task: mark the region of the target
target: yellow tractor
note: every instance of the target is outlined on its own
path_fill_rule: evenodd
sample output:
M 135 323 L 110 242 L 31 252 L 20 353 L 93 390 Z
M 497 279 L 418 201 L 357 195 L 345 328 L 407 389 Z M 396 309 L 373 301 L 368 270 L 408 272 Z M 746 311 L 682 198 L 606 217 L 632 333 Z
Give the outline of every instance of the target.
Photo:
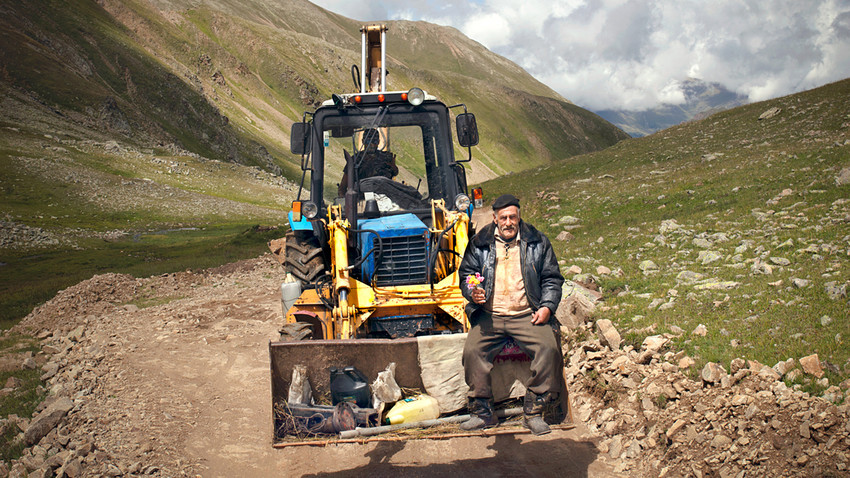
M 354 366 L 371 380 L 391 362 L 398 364 L 394 376 L 401 386 L 422 389 L 417 338 L 428 336 L 438 340 L 468 331 L 457 270 L 471 235 L 470 218 L 474 207 L 481 207 L 481 190 L 475 190 L 470 199 L 463 163 L 471 161 L 471 147 L 478 143 L 477 121 L 464 105 L 448 106 L 417 87 L 404 91 L 386 91 L 386 25 L 362 27 L 362 68 L 351 68 L 359 92 L 335 95 L 291 128 L 291 152 L 300 154 L 303 173 L 299 194 L 289 214 L 291 231 L 286 238 L 284 266 L 291 280 L 281 285 L 286 323 L 280 341 L 270 343 L 273 407 L 285 402 L 295 365 L 305 366 L 312 388 L 320 395 L 329 391 L 329 368 Z M 452 135 L 450 109 L 463 109 L 454 119 L 458 145 L 468 151 L 466 158 L 456 158 Z M 342 178 L 334 185 L 339 172 L 340 158 L 346 158 Z

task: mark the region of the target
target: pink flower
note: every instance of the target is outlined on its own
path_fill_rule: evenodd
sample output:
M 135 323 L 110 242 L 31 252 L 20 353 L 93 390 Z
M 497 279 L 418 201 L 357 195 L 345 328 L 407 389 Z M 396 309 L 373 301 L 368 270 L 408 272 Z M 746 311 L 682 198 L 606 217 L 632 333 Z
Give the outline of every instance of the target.
M 473 289 L 480 285 L 483 282 L 484 278 L 480 273 L 477 272 L 473 275 L 467 276 L 466 281 L 466 285 L 469 290 Z

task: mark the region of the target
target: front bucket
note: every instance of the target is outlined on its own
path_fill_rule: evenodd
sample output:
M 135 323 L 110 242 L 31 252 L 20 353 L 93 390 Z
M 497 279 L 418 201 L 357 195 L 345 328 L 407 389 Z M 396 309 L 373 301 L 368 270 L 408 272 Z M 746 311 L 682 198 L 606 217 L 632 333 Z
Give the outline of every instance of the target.
M 363 373 L 370 384 L 391 363 L 395 363 L 395 380 L 401 388 L 416 389 L 437 399 L 440 404 L 441 414 L 450 413 L 465 409 L 467 391 L 461 357 L 466 334 L 450 334 L 397 339 L 307 340 L 269 343 L 273 412 L 286 406 L 294 367 L 302 364 L 306 369 L 306 376 L 310 383 L 316 403 L 327 405 L 332 404 L 330 388 L 331 367 L 340 369 L 351 365 Z M 506 360 L 495 364 L 491 375 L 494 395 L 497 402 L 511 398 L 518 398 L 524 395 L 525 391 L 521 384 L 529 376 L 528 361 Z M 275 431 L 274 441 L 278 442 L 286 438 Z M 561 398 L 566 398 L 566 387 Z

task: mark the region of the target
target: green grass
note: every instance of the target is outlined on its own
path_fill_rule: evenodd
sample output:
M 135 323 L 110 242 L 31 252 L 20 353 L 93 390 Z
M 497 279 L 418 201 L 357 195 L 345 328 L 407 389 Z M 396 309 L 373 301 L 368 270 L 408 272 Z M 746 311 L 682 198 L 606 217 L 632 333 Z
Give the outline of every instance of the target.
M 43 373 L 39 368 L 32 370 L 26 370 L 0 371 L 0 386 L 6 383 L 9 378 L 14 377 L 22 382 L 10 395 L 0 396 L 0 417 L 7 417 L 13 414 L 23 418 L 30 418 L 38 405 L 46 397 L 46 391 L 39 387 L 42 383 L 39 376 Z M 37 341 L 33 338 L 16 334 L 5 336 L 0 336 L 0 355 L 17 354 L 28 352 L 38 353 L 39 349 Z M 14 439 L 20 432 L 17 426 L 12 426 L 0 438 L 0 461 L 7 461 L 19 457 L 25 447 L 24 443 L 15 443 Z
M 266 245 L 269 240 L 284 236 L 283 229 L 266 229 L 245 225 L 231 225 L 182 231 L 139 233 L 116 242 L 91 241 L 81 249 L 48 250 L 33 254 L 10 255 L 7 250 L 0 261 L 6 264 L 0 267 L 0 329 L 8 329 L 39 304 L 53 297 L 57 291 L 99 274 L 110 272 L 127 273 L 139 278 L 189 269 L 198 270 L 260 255 L 268 250 Z

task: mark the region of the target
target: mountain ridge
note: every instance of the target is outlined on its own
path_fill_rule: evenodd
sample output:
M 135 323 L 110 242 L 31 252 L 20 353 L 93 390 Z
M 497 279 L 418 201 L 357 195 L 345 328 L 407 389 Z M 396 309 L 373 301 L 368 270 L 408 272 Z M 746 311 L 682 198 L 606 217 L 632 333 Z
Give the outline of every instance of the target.
M 634 137 L 645 136 L 664 129 L 689 121 L 704 118 L 714 113 L 749 103 L 748 98 L 727 89 L 719 83 L 689 78 L 682 82 L 681 87 L 684 98 L 684 102 L 680 104 L 662 104 L 652 108 L 636 111 L 611 109 L 595 111 L 602 117 Z

